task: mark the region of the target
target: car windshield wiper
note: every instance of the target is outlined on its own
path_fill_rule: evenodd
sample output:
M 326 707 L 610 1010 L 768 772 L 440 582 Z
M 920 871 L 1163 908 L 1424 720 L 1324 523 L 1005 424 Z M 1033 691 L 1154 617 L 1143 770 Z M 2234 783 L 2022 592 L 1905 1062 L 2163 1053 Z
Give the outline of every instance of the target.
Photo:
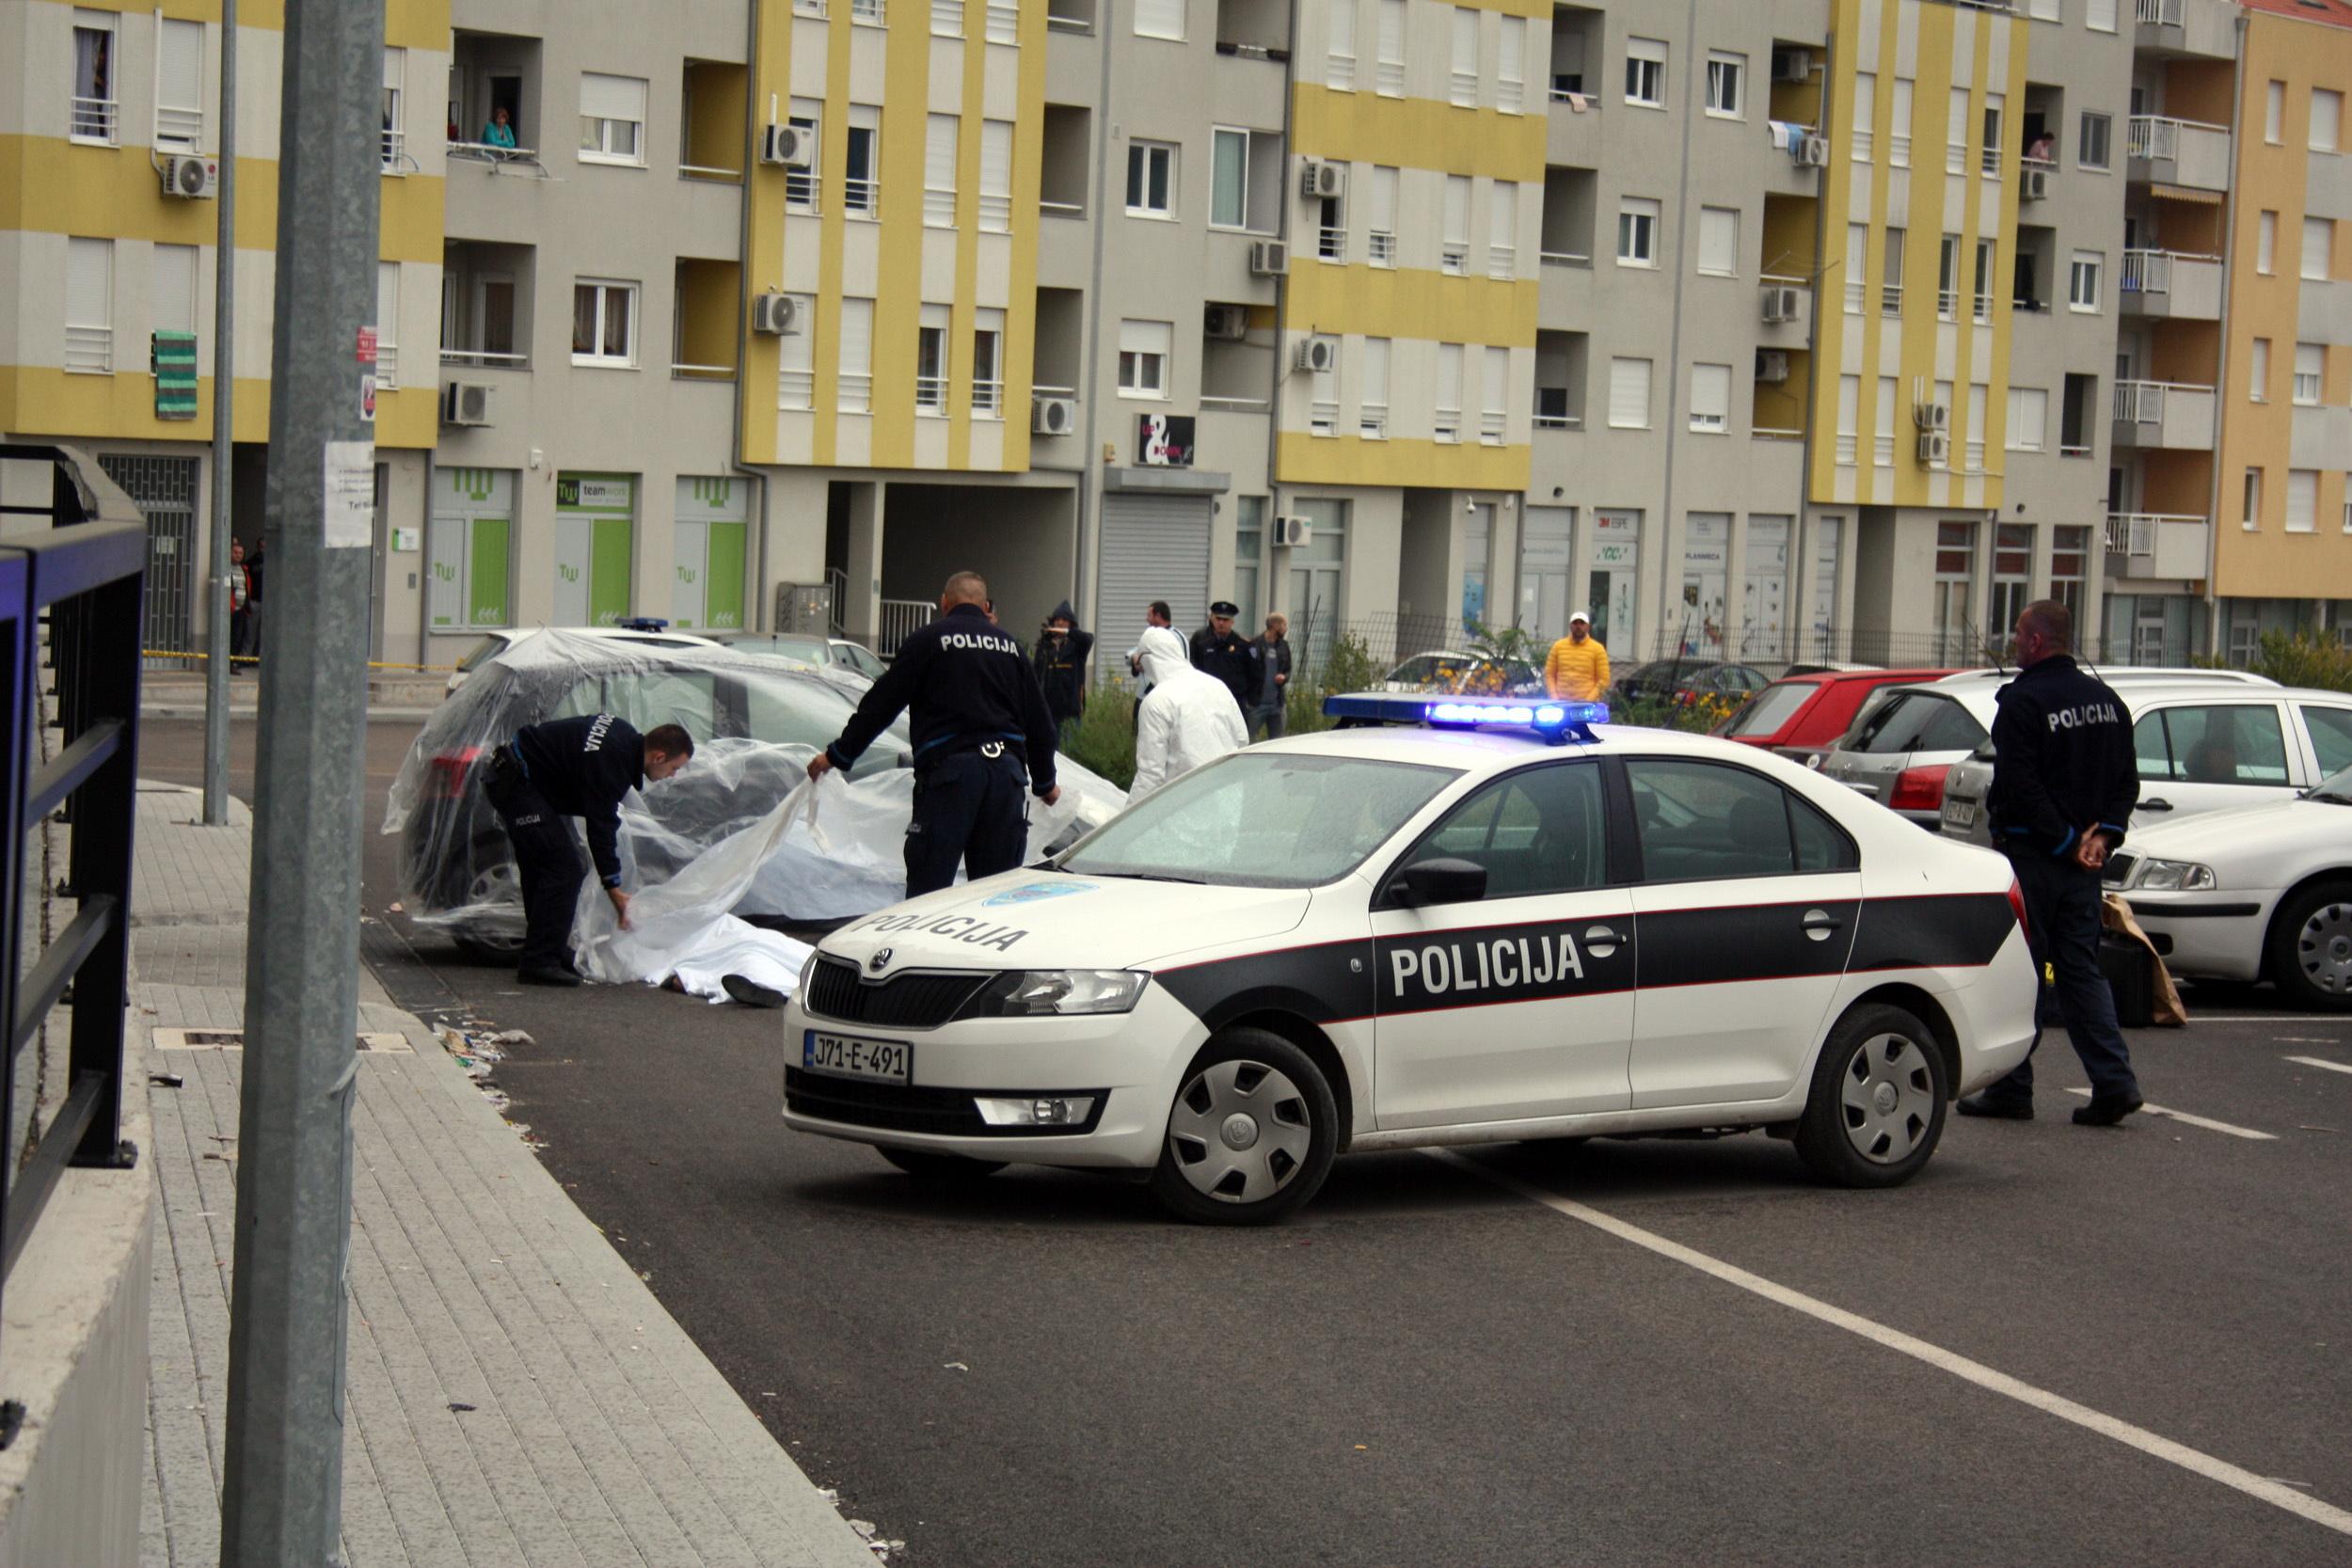
M 1191 885 L 1209 885 L 1204 879 L 1145 871 L 1089 870 L 1082 872 L 1070 872 L 1073 875 L 1104 876 L 1133 879 L 1140 879 Z M 1059 869 L 1069 870 L 1066 866 Z
M 2352 797 L 2323 790 L 2314 789 L 2305 795 L 2303 799 L 2343 805 L 2352 805 Z

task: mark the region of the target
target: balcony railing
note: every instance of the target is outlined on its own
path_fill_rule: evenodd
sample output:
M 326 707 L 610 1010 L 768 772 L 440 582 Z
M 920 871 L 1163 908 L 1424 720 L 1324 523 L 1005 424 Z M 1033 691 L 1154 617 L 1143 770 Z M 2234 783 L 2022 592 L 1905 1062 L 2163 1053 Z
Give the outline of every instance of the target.
M 1375 62 L 1375 81 L 1376 93 L 1381 96 L 1398 97 L 1403 95 L 1406 78 L 1405 65 L 1402 60 L 1380 59 Z
M 879 602 L 881 626 L 875 651 L 883 657 L 893 657 L 906 638 L 936 617 L 937 608 L 932 601 L 882 598 Z
M 985 15 L 985 40 L 990 43 L 1017 44 L 1019 34 L 1019 9 L 1017 4 L 1008 4 L 1001 0 L 989 0 Z
M 884 0 L 851 0 L 851 17 L 853 22 L 879 26 L 886 24 Z
M 1482 445 L 1503 445 L 1506 432 L 1506 414 L 1498 410 L 1484 410 L 1481 419 L 1480 437 Z
M 77 96 L 70 99 L 70 136 L 74 139 L 113 143 L 116 139 L 119 107 L 112 99 Z
M 1881 287 L 1882 313 L 1888 316 L 1900 316 L 1903 309 L 1904 289 L 1902 284 L 1885 283 Z
M 952 190 L 944 190 L 927 187 L 924 194 L 923 215 L 925 226 L 931 228 L 953 229 L 956 221 L 956 193 Z
M 1396 250 L 1396 236 L 1391 231 L 1372 230 L 1368 236 L 1368 253 L 1370 263 L 1375 267 L 1391 268 L 1395 265 Z
M 393 390 L 398 388 L 398 353 L 396 345 L 379 341 L 376 346 L 375 375 L 378 388 L 382 390 Z
M 870 373 L 843 372 L 837 375 L 835 405 L 838 412 L 866 414 L 871 411 L 872 378 Z
M 1357 56 L 1351 53 L 1332 51 L 1327 55 L 1326 86 L 1332 90 L 1354 91 L 1357 80 Z
M 1489 246 L 1488 274 L 1490 278 L 1508 281 L 1516 277 L 1517 264 L 1516 256 L 1516 245 L 1493 245 Z
M 1339 404 L 1334 400 L 1315 400 L 1310 406 L 1310 432 L 1315 436 L 1330 436 L 1336 435 L 1339 416 Z
M 1008 195 L 984 193 L 978 197 L 977 211 L 979 229 L 984 232 L 1006 233 L 1010 231 L 1011 198 Z
M 2115 383 L 2113 419 L 2121 422 L 2161 423 L 2165 417 L 2168 395 L 2191 394 L 2210 401 L 2215 389 L 2211 386 L 2133 380 Z
M 947 377 L 918 375 L 915 384 L 915 405 L 918 412 L 944 416 L 946 411 Z
M 1270 411 L 1270 402 L 1263 397 L 1215 395 L 1205 394 L 1199 400 L 1202 413 L 1264 414 Z
M 934 36 L 962 38 L 964 29 L 964 0 L 931 0 L 930 12 L 930 31 Z
M 1318 230 L 1317 258 L 1327 261 L 1342 262 L 1345 260 L 1346 231 L 1343 228 L 1326 226 Z
M 806 369 L 785 369 L 778 372 L 778 406 L 780 410 L 809 410 L 813 405 L 815 380 L 814 371 Z
M 674 379 L 684 380 L 723 382 L 734 380 L 737 374 L 735 367 L 689 363 L 672 363 L 671 370 Z
M 2123 559 L 2123 570 L 2135 576 L 2173 579 L 2200 578 L 2208 573 L 2211 531 L 2208 518 L 2196 515 L 2132 514 L 2109 514 L 2106 522 L 2105 542 L 2108 557 Z
M 1440 408 L 1433 410 L 1433 439 L 1441 444 L 1458 444 L 1460 437 L 1461 412 L 1459 408 Z
M 1002 420 L 1003 384 L 1001 380 L 977 380 L 972 387 L 971 409 L 974 418 Z
M 879 220 L 879 181 L 874 179 L 846 179 L 844 182 L 844 208 L 847 214 L 866 220 Z
M 1363 403 L 1359 408 L 1359 436 L 1364 439 L 1386 440 L 1389 406 L 1384 403 Z
M 64 370 L 79 373 L 110 373 L 114 368 L 112 363 L 113 331 L 110 326 L 68 325 L 64 329 Z
M 2137 22 L 2143 24 L 2178 26 L 2184 24 L 2185 0 L 2135 0 Z

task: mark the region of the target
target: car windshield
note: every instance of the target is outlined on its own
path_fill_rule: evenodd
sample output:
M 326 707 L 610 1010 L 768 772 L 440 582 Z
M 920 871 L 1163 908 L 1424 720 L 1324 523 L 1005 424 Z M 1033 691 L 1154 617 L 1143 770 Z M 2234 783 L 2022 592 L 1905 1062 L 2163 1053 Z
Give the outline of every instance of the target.
M 1904 690 L 1863 716 L 1848 744 L 1848 749 L 1864 753 L 1887 754 L 1972 751 L 1986 739 L 1986 730 L 1957 701 L 1918 690 Z
M 1755 697 L 1729 723 L 1724 732 L 1727 736 L 1775 734 L 1785 726 L 1820 688 L 1810 682 L 1785 682 L 1769 687 Z
M 2324 780 L 2308 794 L 2308 799 L 2333 803 L 2352 805 L 2352 768 L 2338 772 Z
M 470 673 L 493 657 L 507 645 L 506 640 L 499 637 L 484 637 L 458 659 L 454 669 L 461 673 Z
M 1059 869 L 1081 875 L 1154 879 L 1241 887 L 1300 888 L 1327 884 L 1351 872 L 1396 834 L 1414 815 L 1459 774 L 1455 769 L 1406 763 L 1279 751 L 1252 751 L 1231 755 L 1159 789 L 1072 848 L 1057 863 Z

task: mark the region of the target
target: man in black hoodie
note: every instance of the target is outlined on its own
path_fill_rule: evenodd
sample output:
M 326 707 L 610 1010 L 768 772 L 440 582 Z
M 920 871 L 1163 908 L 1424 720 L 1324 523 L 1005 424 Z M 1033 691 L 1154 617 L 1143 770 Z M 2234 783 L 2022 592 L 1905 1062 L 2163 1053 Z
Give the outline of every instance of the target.
M 1073 605 L 1065 598 L 1047 618 L 1032 657 L 1049 711 L 1057 725 L 1062 751 L 1068 750 L 1085 707 L 1086 675 L 1095 639 L 1077 627 Z
M 607 713 L 529 725 L 492 753 L 485 791 L 514 847 L 524 895 L 527 929 L 517 977 L 530 985 L 578 986 L 580 978 L 570 961 L 569 939 L 582 872 L 565 817 L 582 817 L 593 862 L 622 925 L 627 927 L 629 895 L 622 890 L 617 845 L 619 803 L 629 790 L 674 776 L 692 755 L 693 741 L 682 726 L 664 723 L 643 736 L 625 721 Z
M 2013 630 L 2019 677 L 2000 689 L 1992 735 L 1996 761 L 1987 805 L 1994 842 L 2010 858 L 2024 897 L 2029 942 L 2039 972 L 2038 1024 L 2054 1002 L 2092 1085 L 2091 1102 L 2073 1112 L 2076 1123 L 2110 1127 L 2143 1104 L 2099 958 L 2104 868 L 2110 851 L 2122 841 L 2139 792 L 2130 712 L 2118 694 L 2071 657 L 2072 615 L 2065 606 L 2045 599 L 2026 607 Z M 2011 1074 L 1958 1105 L 1963 1114 L 2015 1119 L 2033 1117 L 2031 1054 Z

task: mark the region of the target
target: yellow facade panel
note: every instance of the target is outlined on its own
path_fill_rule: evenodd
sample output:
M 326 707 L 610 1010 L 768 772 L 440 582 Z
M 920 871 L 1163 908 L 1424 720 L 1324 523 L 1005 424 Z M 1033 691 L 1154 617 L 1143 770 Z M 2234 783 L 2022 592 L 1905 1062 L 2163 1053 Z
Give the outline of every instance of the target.
M 1542 181 L 1546 165 L 1547 127 L 1541 115 L 1506 115 L 1492 109 L 1469 109 L 1429 100 L 1387 98 L 1367 92 L 1335 92 L 1320 85 L 1300 83 L 1293 88 L 1293 146 L 1301 154 L 1519 182 Z
M 1328 264 L 1310 259 L 1294 259 L 1284 305 L 1287 327 L 1295 332 L 1383 337 L 1512 347 L 1533 347 L 1536 337 L 1540 284 L 1534 279 L 1502 280 L 1448 276 L 1422 270 Z
M 1364 440 L 1355 436 L 1320 436 L 1301 432 L 1281 432 L 1276 447 L 1277 478 L 1281 483 L 1525 492 L 1529 483 L 1531 464 L 1529 447 L 1443 443 L 1423 439 Z

